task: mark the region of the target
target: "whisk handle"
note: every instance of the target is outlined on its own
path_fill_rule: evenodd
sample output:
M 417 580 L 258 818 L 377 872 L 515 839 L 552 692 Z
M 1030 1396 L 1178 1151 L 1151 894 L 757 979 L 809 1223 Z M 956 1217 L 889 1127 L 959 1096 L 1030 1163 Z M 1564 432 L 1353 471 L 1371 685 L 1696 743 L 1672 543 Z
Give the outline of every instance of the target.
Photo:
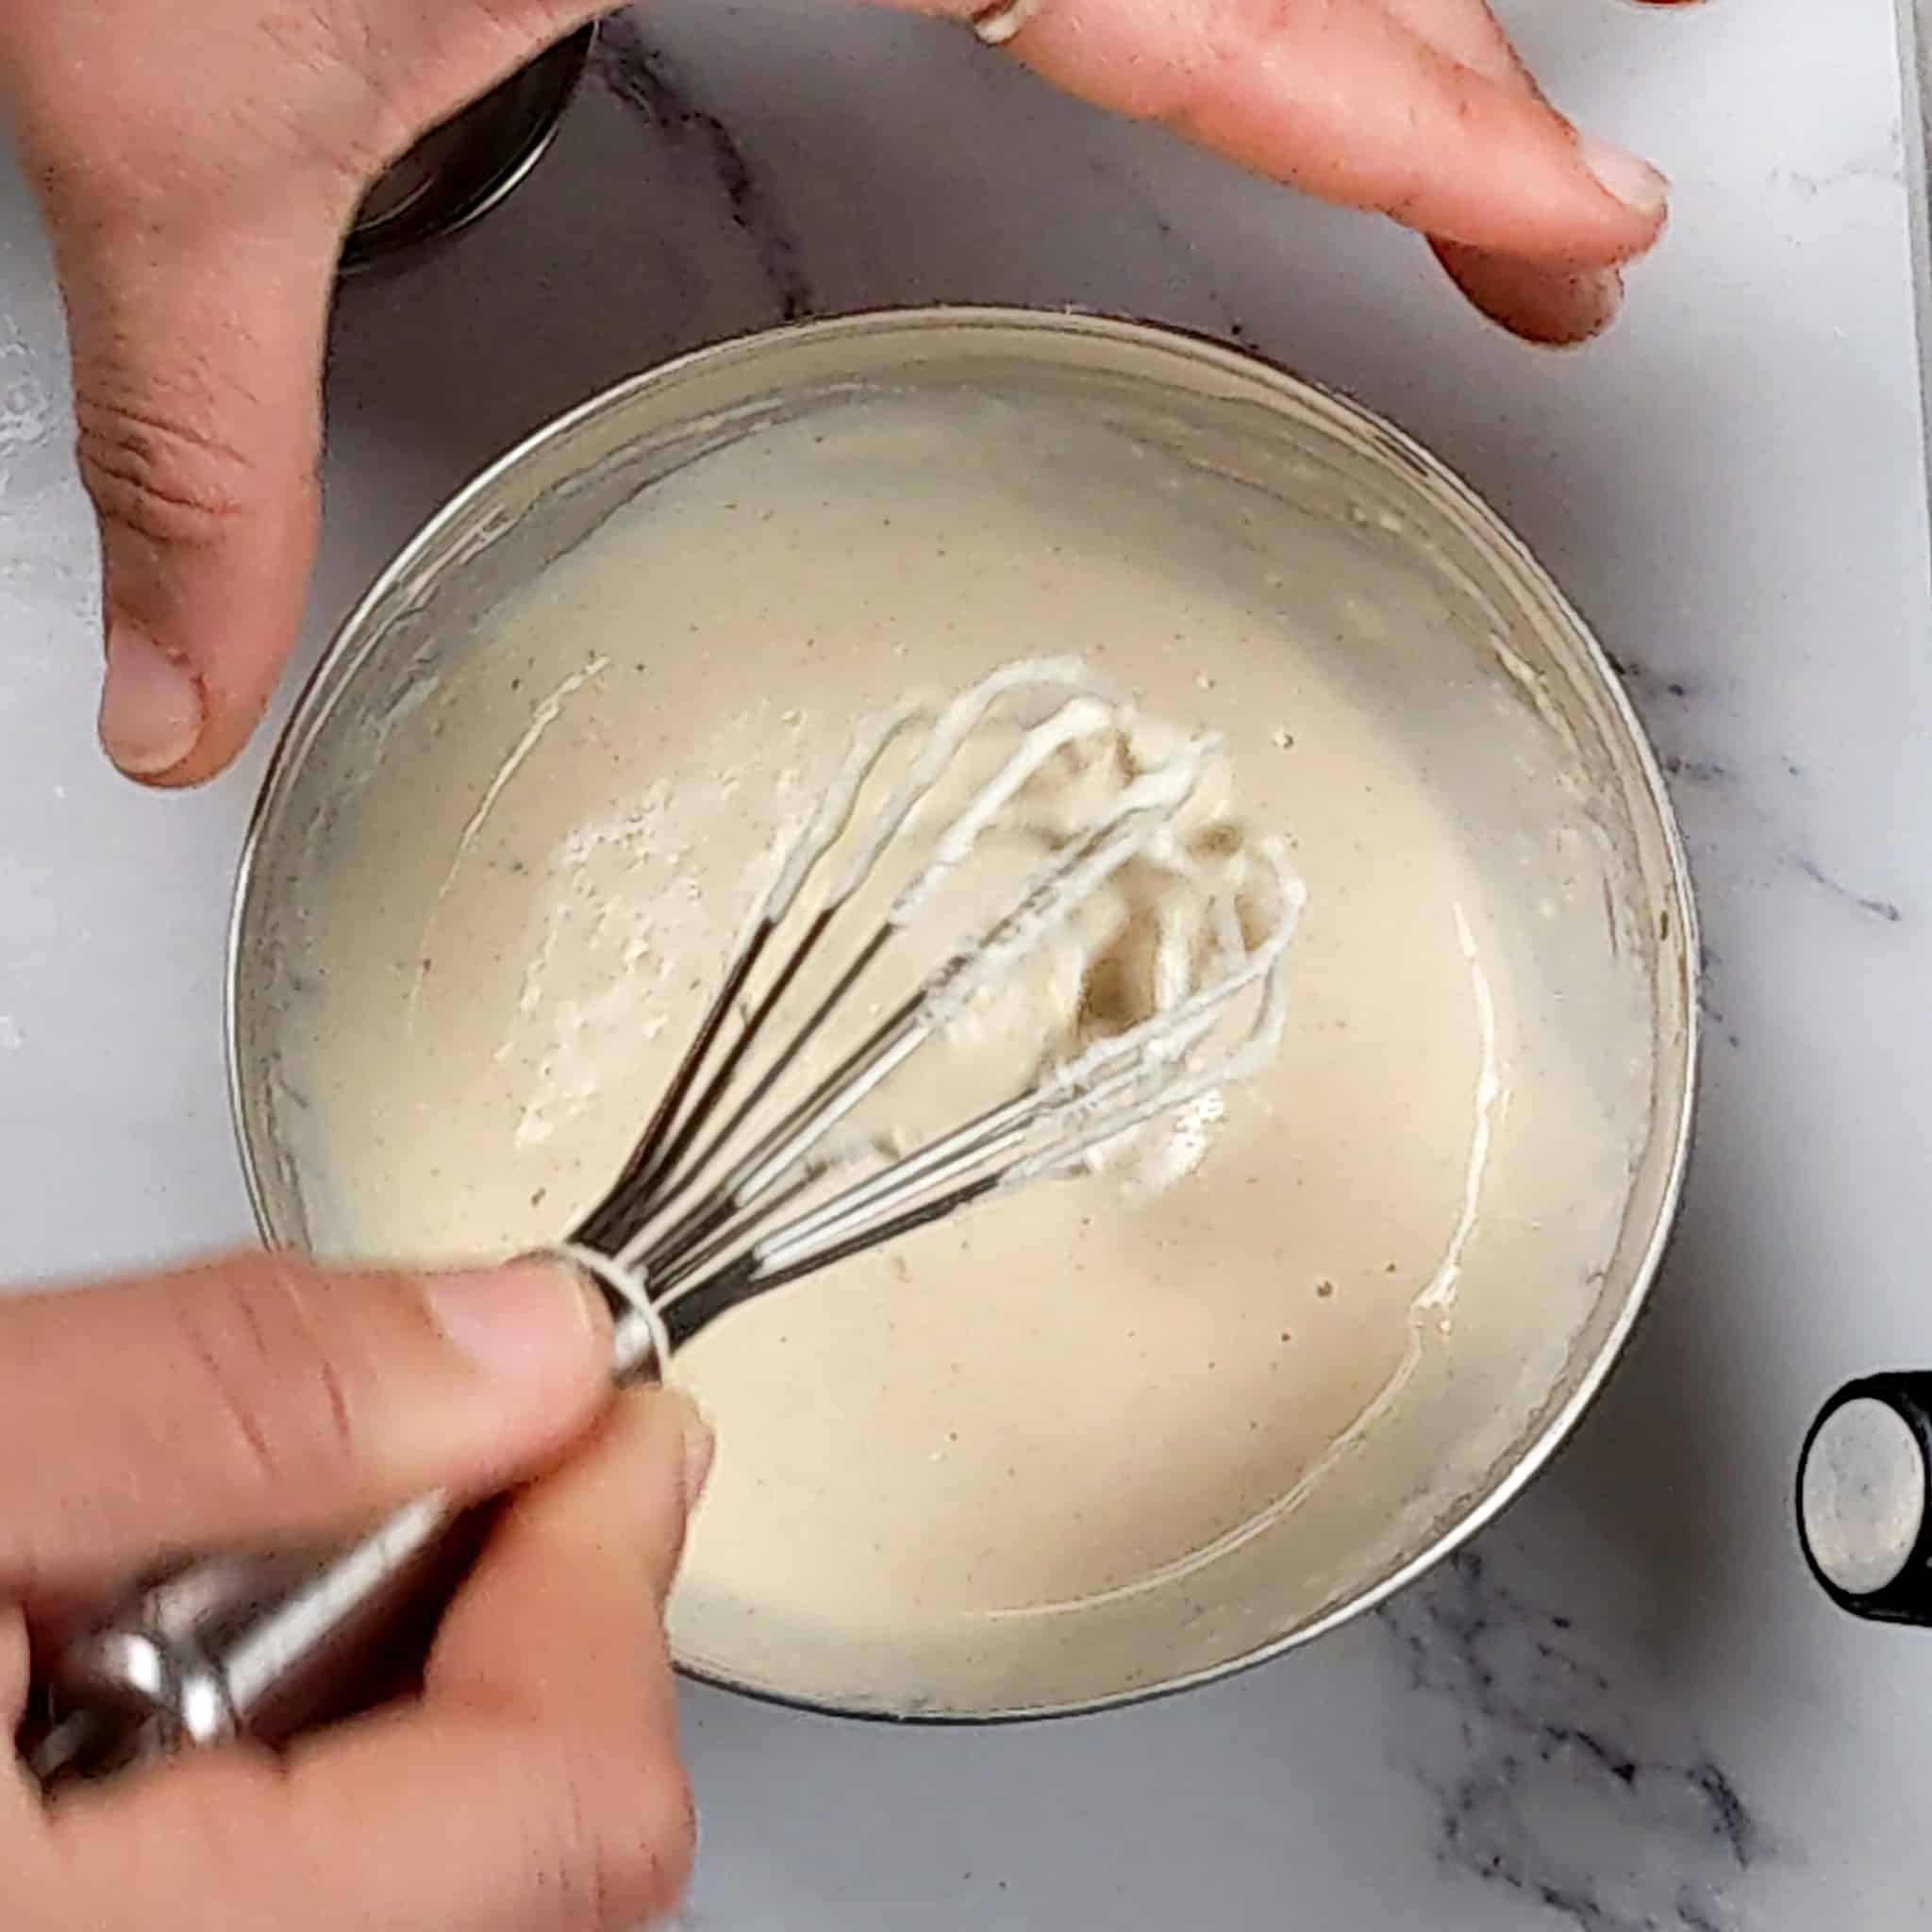
M 139 1587 L 103 1622 L 67 1644 L 36 1693 L 22 1756 L 44 1792 L 78 1780 L 99 1778 L 179 1751 L 246 1738 L 273 1745 L 360 1707 L 414 1677 L 447 1603 L 471 1567 L 501 1507 L 500 1499 L 462 1507 L 441 1493 L 416 1498 L 346 1548 L 201 1557 Z M 651 1331 L 604 1286 L 616 1316 L 612 1374 L 619 1384 L 654 1380 L 659 1366 Z
M 336 1550 L 217 1556 L 197 1560 L 138 1588 L 103 1622 L 66 1645 L 41 1691 L 41 1731 L 25 1744 L 26 1762 L 45 1790 L 79 1779 L 103 1777 L 158 1757 L 247 1737 L 276 1744 L 371 1696 L 385 1665 L 406 1674 L 408 1637 L 427 1635 L 482 1541 L 494 1505 L 459 1509 L 433 1494 L 406 1506 L 355 1544 Z

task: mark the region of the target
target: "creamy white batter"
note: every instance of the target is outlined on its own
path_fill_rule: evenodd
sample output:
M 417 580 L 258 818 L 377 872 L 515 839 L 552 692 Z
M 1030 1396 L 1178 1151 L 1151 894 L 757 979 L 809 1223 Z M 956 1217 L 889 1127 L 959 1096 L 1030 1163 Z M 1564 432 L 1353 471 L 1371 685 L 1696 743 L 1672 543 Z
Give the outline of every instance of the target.
M 1550 1390 L 1619 1233 L 1652 1090 L 1648 986 L 1616 936 L 1618 887 L 1572 753 L 1396 518 L 1327 501 L 1290 509 L 1036 399 L 852 395 L 690 462 L 553 565 L 386 710 L 382 752 L 302 862 L 303 920 L 276 1021 L 277 1116 L 317 1246 L 354 1256 L 476 1256 L 558 1238 L 608 1187 L 714 987 L 786 830 L 811 806 L 858 721 L 919 686 L 957 687 L 1018 656 L 1074 653 L 1160 717 L 1222 734 L 1227 807 L 1246 832 L 1279 827 L 1307 885 L 1286 1042 L 1265 1077 L 1191 1108 L 1164 1167 L 1041 1187 L 855 1262 L 720 1323 L 677 1365 L 718 1425 L 721 1453 L 674 1609 L 682 1657 L 737 1679 L 855 1707 L 968 1709 L 1059 1705 L 1206 1668 L 1316 1616 L 1480 1481 Z

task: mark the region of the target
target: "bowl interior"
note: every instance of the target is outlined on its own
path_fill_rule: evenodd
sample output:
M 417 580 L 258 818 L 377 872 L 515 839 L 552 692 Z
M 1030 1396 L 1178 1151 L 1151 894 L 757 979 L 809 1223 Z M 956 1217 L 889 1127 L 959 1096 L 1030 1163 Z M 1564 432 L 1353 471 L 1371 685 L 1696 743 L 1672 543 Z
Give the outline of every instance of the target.
M 238 900 L 232 982 L 233 1071 L 240 1132 L 262 1227 L 275 1241 L 328 1245 L 333 1174 L 290 1041 L 315 985 L 317 924 L 361 888 L 341 858 L 359 817 L 395 776 L 425 703 L 444 704 L 506 608 L 609 521 L 706 456 L 872 396 L 973 394 L 1150 451 L 1259 553 L 1286 508 L 1334 526 L 1373 563 L 1425 577 L 1446 614 L 1431 635 L 1351 642 L 1341 670 L 1397 721 L 1472 841 L 1519 839 L 1535 899 L 1568 908 L 1505 935 L 1516 970 L 1566 1013 L 1563 1051 L 1586 1059 L 1609 1039 L 1636 1039 L 1641 1061 L 1641 1120 L 1626 1157 L 1592 1177 L 1587 1198 L 1550 1201 L 1548 1232 L 1532 1213 L 1468 1270 L 1519 1278 L 1519 1291 L 1465 1296 L 1449 1347 L 1421 1315 L 1399 1388 L 1185 1587 L 1082 1607 L 1078 1644 L 1026 1631 L 921 1643 L 870 1680 L 859 1660 L 892 1641 L 878 1629 L 774 1633 L 756 1603 L 687 1609 L 678 1627 L 683 1662 L 749 1690 L 830 1707 L 967 1720 L 1085 1708 L 1184 1684 L 1305 1640 L 1396 1587 L 1500 1507 L 1551 1449 L 1601 1379 L 1637 1312 L 1674 1208 L 1688 1127 L 1694 1053 L 1693 924 L 1680 849 L 1650 756 L 1603 658 L 1555 589 L 1492 515 L 1431 458 L 1355 408 L 1232 353 L 1151 329 L 1077 318 L 933 310 L 811 325 L 708 351 L 611 392 L 548 430 L 474 485 L 409 545 L 346 625 L 291 724 L 263 795 Z M 1569 1291 L 1521 1291 L 1546 1259 L 1556 1280 L 1559 1223 L 1600 1219 L 1600 1256 Z M 1533 1091 L 1501 1114 L 1493 1159 L 1531 1162 L 1540 1124 Z M 1526 745 L 1555 773 L 1535 839 L 1522 835 Z

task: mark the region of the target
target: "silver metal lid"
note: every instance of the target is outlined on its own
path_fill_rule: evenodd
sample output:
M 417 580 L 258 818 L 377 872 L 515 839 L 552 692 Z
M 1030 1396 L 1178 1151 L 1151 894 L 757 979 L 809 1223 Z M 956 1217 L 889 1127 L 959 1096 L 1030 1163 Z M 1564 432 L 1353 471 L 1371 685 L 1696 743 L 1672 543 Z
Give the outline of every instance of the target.
M 1870 1620 L 1932 1627 L 1932 1373 L 1885 1372 L 1846 1384 L 1820 1411 L 1801 1452 L 1796 1491 L 1798 1527 L 1802 1550 L 1816 1578 L 1839 1607 Z
M 526 67 L 425 136 L 373 186 L 352 225 L 341 257 L 341 273 L 349 275 L 450 236 L 491 209 L 522 182 L 547 148 L 588 65 L 597 29 L 591 25 L 556 44 Z
M 1801 1524 L 1812 1559 L 1827 1580 L 1848 1595 L 1867 1597 L 1896 1582 L 1909 1562 L 1926 1523 L 1927 1479 L 1924 1449 L 1908 1422 L 1890 1405 L 1869 1394 L 1845 1401 L 1822 1419 L 1803 1461 L 1800 1494 Z

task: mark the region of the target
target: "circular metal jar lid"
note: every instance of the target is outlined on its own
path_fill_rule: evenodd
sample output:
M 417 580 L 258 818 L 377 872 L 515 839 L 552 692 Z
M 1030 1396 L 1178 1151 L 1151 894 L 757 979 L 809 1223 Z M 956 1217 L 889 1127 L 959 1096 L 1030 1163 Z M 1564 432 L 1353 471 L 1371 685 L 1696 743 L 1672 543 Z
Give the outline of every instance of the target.
M 1932 1373 L 1889 1372 L 1861 1378 L 1840 1390 L 1820 1412 L 1801 1452 L 1796 1498 L 1801 1546 L 1816 1578 L 1839 1607 L 1872 1621 L 1932 1627 Z
M 373 185 L 347 234 L 340 272 L 351 275 L 404 252 L 447 238 L 489 211 L 520 184 L 546 150 L 588 65 L 596 31 L 593 24 L 557 43 L 524 69 L 423 138 Z

